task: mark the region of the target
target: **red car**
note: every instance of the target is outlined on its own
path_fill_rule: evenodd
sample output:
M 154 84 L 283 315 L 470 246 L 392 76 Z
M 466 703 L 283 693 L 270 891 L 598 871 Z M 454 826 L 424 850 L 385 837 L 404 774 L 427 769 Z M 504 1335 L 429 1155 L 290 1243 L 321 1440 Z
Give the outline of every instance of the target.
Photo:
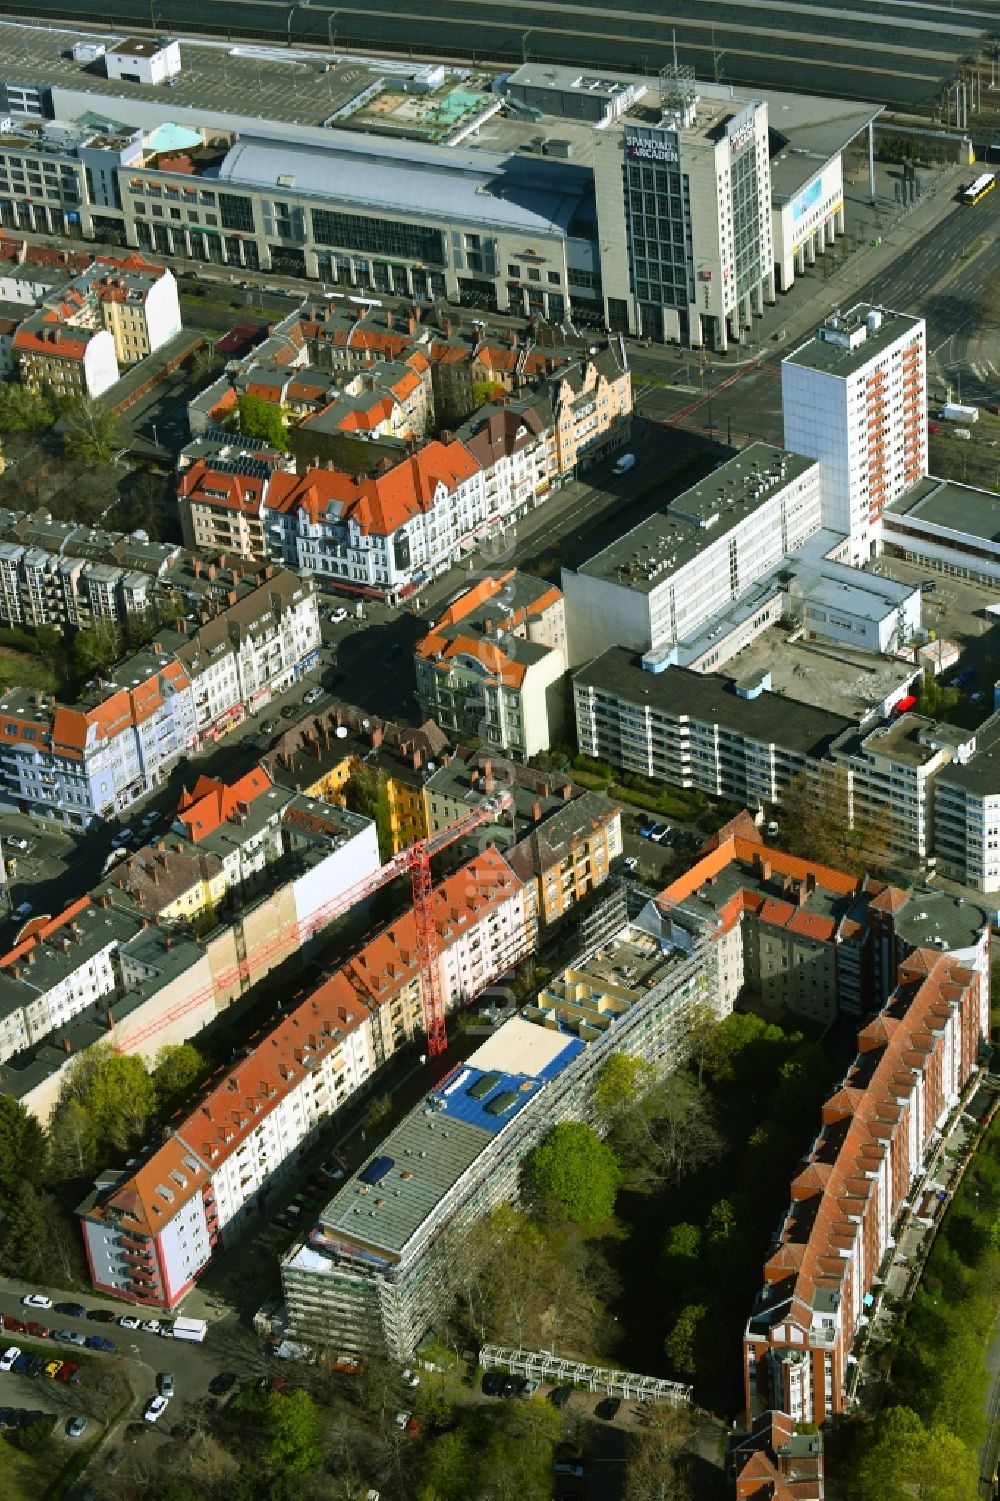
M 36 1338 L 48 1338 L 50 1333 L 48 1328 L 36 1322 L 32 1321 L 27 1323 L 26 1332 Z
M 936 434 L 939 430 L 937 424 L 932 422 L 928 422 L 928 432 L 931 434 Z
M 64 1362 L 59 1370 L 56 1374 L 56 1379 L 64 1383 L 70 1383 L 74 1375 L 78 1372 L 79 1368 L 77 1364 L 72 1362 Z
M 9 1332 L 18 1333 L 24 1333 L 28 1331 L 24 1322 L 14 1317 L 5 1316 L 3 1321 L 4 1329 Z

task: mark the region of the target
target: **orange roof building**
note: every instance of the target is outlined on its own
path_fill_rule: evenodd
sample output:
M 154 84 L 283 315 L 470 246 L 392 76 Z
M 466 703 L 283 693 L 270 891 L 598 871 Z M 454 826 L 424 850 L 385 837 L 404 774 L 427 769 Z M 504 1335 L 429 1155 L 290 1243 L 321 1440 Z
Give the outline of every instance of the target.
M 436 721 L 455 741 L 474 735 L 524 759 L 548 748 L 559 736 L 562 724 L 562 696 L 557 686 L 566 672 L 565 619 L 561 591 L 545 582 L 511 570 L 499 576 L 487 576 L 452 601 L 414 651 L 418 698 L 424 717 Z
M 89 1196 L 79 1211 L 94 1288 L 151 1308 L 175 1308 L 210 1261 L 216 1246 L 238 1234 L 276 1173 L 314 1141 L 323 1124 L 368 1080 L 380 1061 L 423 1024 L 415 920 L 409 911 L 295 1004 L 273 1030 L 254 1039 L 252 1051 L 216 1079 L 195 1107 L 171 1123 L 169 1136 L 128 1175 Z M 532 950 L 534 939 L 531 908 L 522 885 L 498 852 L 488 848 L 435 888 L 433 899 L 443 987 L 449 1007 L 459 1006 Z M 210 803 L 221 812 L 222 787 L 203 777 L 187 799 L 182 817 Z M 230 797 L 242 789 L 259 797 L 261 789 L 237 784 L 227 790 Z
M 851 1348 L 883 1283 L 876 1283 L 894 1246 L 892 1228 L 906 1200 L 914 1200 L 941 1127 L 976 1073 L 988 1004 L 988 984 L 984 970 L 955 955 L 918 949 L 899 966 L 898 983 L 882 1012 L 858 1033 L 858 1054 L 843 1083 L 822 1108 L 820 1130 L 792 1187 L 791 1202 L 764 1270 L 763 1285 L 744 1335 L 744 1379 L 748 1423 L 775 1407 L 796 1423 L 823 1423 L 845 1410 Z
M 893 988 L 898 964 L 920 946 L 933 943 L 981 963 L 988 916 L 982 908 L 939 891 L 915 895 L 870 878 L 859 878 L 765 845 L 749 814 L 743 813 L 708 841 L 700 858 L 660 894 L 659 905 L 665 914 L 677 909 L 701 912 L 716 922 L 718 938 L 730 957 L 724 968 L 729 988 L 725 1010 L 746 994 L 827 1026 L 841 1013 L 862 1016 L 884 1004 Z

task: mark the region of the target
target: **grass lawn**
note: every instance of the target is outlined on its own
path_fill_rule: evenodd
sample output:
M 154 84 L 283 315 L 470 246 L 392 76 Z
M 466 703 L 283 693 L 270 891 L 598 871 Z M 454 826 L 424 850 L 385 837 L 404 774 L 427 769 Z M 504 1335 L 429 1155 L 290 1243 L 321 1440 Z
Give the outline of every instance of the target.
M 8 647 L 0 647 L 0 692 L 14 686 L 56 693 L 60 684 L 58 675 L 48 660 L 33 654 L 23 653 Z

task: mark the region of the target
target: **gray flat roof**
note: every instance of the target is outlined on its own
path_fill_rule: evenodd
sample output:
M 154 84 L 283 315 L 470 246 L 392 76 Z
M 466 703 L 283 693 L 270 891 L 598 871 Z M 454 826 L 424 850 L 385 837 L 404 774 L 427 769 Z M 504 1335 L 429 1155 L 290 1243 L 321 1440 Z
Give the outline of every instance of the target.
M 530 233 L 564 234 L 591 187 L 590 173 L 561 163 L 530 159 L 331 131 L 330 145 L 301 144 L 259 136 L 243 136 L 228 153 L 220 169 L 219 181 L 236 186 L 242 184 L 331 199 L 384 213 L 395 211 L 424 219 L 430 211 L 445 221 L 489 222 L 503 228 Z
M 922 479 L 908 492 L 891 503 L 886 509 L 893 514 L 995 543 L 1000 543 L 1000 496 L 987 490 L 929 476 Z
M 662 586 L 676 572 L 784 488 L 816 466 L 816 461 L 758 440 L 719 467 L 699 483 L 670 501 L 662 512 L 652 515 L 578 568 L 579 574 L 608 580 L 647 594 Z
M 843 377 L 849 376 L 866 364 L 907 332 L 923 325 L 923 319 L 861 302 L 842 312 L 831 314 L 812 337 L 785 357 L 781 364 L 796 365 Z M 851 335 L 860 335 L 855 347 L 820 336 L 824 330 L 843 339 Z M 872 329 L 865 327 L 868 313 L 878 313 L 881 319 L 879 327 Z
M 949 950 L 970 948 L 977 942 L 983 928 L 989 921 L 987 911 L 975 903 L 937 888 L 922 887 L 911 889 L 904 904 L 894 915 L 895 932 L 913 947 L 931 947 Z
M 675 720 L 688 719 L 720 726 L 763 743 L 773 743 L 807 756 L 822 756 L 834 737 L 856 727 L 856 722 L 817 706 L 801 703 L 768 690 L 751 700 L 736 695 L 732 679 L 717 675 L 704 675 L 681 667 L 669 667 L 655 674 L 642 668 L 638 657 L 619 647 L 614 647 L 574 674 L 574 684 L 603 691 L 621 701 L 641 707 L 651 707 Z

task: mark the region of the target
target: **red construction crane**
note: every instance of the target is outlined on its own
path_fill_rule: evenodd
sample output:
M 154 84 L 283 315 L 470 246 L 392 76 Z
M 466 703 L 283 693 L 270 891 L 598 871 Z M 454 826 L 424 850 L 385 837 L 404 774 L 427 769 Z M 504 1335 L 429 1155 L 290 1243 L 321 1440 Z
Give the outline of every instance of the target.
M 312 913 L 306 922 L 298 924 L 298 946 L 404 873 L 410 873 L 428 1053 L 432 1057 L 440 1055 L 447 1047 L 445 1007 L 440 981 L 431 871 L 431 858 L 478 827 L 495 820 L 513 804 L 513 794 L 508 790 L 499 790 L 453 825 L 400 851 L 384 865 Z M 216 974 L 212 984 L 192 993 L 157 1019 L 130 1033 L 116 1047 L 119 1052 L 135 1052 L 153 1035 L 222 994 L 235 981 L 241 986 L 250 981 L 250 963 L 245 955 L 236 964 Z M 296 946 L 286 931 L 267 944 L 254 948 L 255 968 L 272 955 L 288 956 Z

